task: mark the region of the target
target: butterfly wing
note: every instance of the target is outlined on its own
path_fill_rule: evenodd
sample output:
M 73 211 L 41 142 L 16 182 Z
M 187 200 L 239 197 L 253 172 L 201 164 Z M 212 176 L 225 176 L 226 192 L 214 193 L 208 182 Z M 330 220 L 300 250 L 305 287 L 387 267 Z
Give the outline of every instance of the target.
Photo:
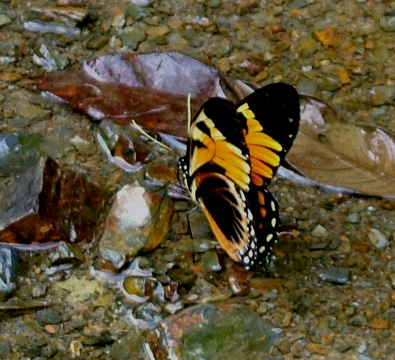
M 247 131 L 244 119 L 239 116 L 235 110 L 235 105 L 226 99 L 216 98 L 211 98 L 203 105 L 193 120 L 189 132 L 189 140 L 186 157 L 182 161 L 184 164 L 184 174 L 193 199 L 197 200 L 195 194 L 198 183 L 196 175 L 203 172 L 218 172 L 222 174 L 244 191 L 247 191 L 250 181 L 250 173 L 251 169 L 248 160 L 248 150 L 245 143 L 245 135 Z
M 252 214 L 248 207 L 246 200 L 245 193 L 224 175 L 213 172 L 208 173 L 201 173 L 197 175 L 197 181 L 201 181 L 199 187 L 196 192 L 196 197 L 205 214 L 216 237 L 222 247 L 234 261 L 241 262 L 247 248 L 254 237 L 251 236 L 252 230 Z
M 252 170 L 251 175 L 252 181 L 256 186 L 268 185 L 291 147 L 298 130 L 300 119 L 300 109 L 299 96 L 295 88 L 290 85 L 283 83 L 274 83 L 266 86 L 256 91 L 247 97 L 237 105 L 237 112 L 241 114 L 246 119 L 248 130 L 246 137 L 246 141 L 249 151 Z
M 212 98 L 205 103 L 199 111 L 192 122 L 189 134 L 189 142 L 186 157 L 181 159 L 179 165 L 183 171 L 185 180 L 193 199 L 200 204 L 209 222 L 214 233 L 220 244 L 233 260 L 240 262 L 250 240 L 250 235 L 252 224 L 252 215 L 246 202 L 246 195 L 249 191 L 251 166 L 250 168 L 248 150 L 245 143 L 245 136 L 247 132 L 246 122 L 236 111 L 235 105 L 228 100 L 217 98 Z

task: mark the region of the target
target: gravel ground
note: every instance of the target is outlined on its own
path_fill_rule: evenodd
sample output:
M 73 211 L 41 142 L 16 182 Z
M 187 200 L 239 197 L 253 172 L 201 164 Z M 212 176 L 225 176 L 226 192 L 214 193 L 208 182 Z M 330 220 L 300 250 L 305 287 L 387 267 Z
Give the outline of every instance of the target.
M 2 133 L 17 132 L 40 133 L 58 145 L 50 153 L 61 165 L 71 165 L 73 170 L 100 184 L 116 188 L 120 178 L 128 179 L 104 161 L 88 131 L 94 126 L 87 117 L 19 87 L 18 80 L 36 77 L 50 71 L 61 70 L 98 55 L 133 52 L 140 53 L 177 51 L 214 65 L 228 74 L 264 85 L 276 81 L 291 83 L 301 92 L 317 95 L 332 105 L 350 122 L 378 125 L 388 130 L 394 129 L 395 69 L 392 53 L 395 45 L 395 3 L 375 1 L 316 1 L 312 0 L 276 1 L 243 0 L 235 1 L 209 0 L 190 1 L 176 0 L 162 1 L 138 0 L 130 1 L 68 0 L 27 2 L 14 0 L 0 2 L 0 129 Z M 230 290 L 221 271 L 210 271 L 199 275 L 199 282 L 189 273 L 181 274 L 179 282 L 194 289 L 181 294 L 182 305 L 212 302 L 241 304 L 252 310 L 280 335 L 271 352 L 272 359 L 395 359 L 395 291 L 394 202 L 379 199 L 326 192 L 318 188 L 303 186 L 278 178 L 271 187 L 280 205 L 283 223 L 292 227 L 292 235 L 282 235 L 275 252 L 277 259 L 268 274 L 249 273 L 250 291 L 247 295 Z M 90 263 L 51 277 L 45 272 L 59 252 L 22 252 L 19 261 L 30 266 L 19 276 L 13 297 L 31 301 L 46 300 L 54 306 L 41 308 L 40 304 L 32 303 L 29 311 L 10 311 L 2 305 L 0 312 L 0 359 L 64 359 L 80 357 L 86 359 L 122 359 L 126 347 L 115 346 L 117 340 L 128 334 L 134 334 L 133 326 L 125 317 L 128 307 L 112 284 L 88 275 Z M 144 257 L 148 265 L 164 266 L 170 255 L 167 251 L 179 245 L 173 240 L 184 240 L 185 216 L 179 213 L 169 237 L 162 247 Z M 193 260 L 209 265 L 212 252 L 207 251 Z M 76 133 L 88 143 L 85 147 L 74 146 Z M 177 211 L 188 209 L 188 205 L 180 202 L 176 206 Z M 179 246 L 188 247 L 188 241 L 181 241 Z

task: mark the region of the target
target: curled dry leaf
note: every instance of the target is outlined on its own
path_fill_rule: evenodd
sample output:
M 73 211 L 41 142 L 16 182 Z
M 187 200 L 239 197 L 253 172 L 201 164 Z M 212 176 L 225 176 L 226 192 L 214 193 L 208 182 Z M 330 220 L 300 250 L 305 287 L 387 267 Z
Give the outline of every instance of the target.
M 318 99 L 302 95 L 301 100 L 301 123 L 298 135 L 287 157 L 288 162 L 294 170 L 307 177 L 320 185 L 327 185 L 350 190 L 362 194 L 374 196 L 395 197 L 395 134 L 373 126 L 349 124 L 342 121 L 331 108 Z
M 218 70 L 190 57 L 176 53 L 155 53 L 141 55 L 136 54 L 106 55 L 88 61 L 78 68 L 50 74 L 22 85 L 32 89 L 44 91 L 67 103 L 73 108 L 85 112 L 98 121 L 108 117 L 119 124 L 129 124 L 134 120 L 140 125 L 149 130 L 180 136 L 186 136 L 187 93 L 191 93 L 193 113 L 210 97 L 224 95 L 219 85 L 220 75 Z

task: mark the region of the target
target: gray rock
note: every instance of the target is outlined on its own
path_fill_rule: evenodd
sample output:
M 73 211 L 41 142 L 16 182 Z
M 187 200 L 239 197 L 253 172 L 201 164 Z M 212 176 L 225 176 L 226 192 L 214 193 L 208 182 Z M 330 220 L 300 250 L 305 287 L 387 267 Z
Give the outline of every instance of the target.
M 4 297 L 10 293 L 14 290 L 16 286 L 14 282 L 15 280 L 18 267 L 18 260 L 17 252 L 14 248 L 7 246 L 0 246 L 0 298 Z
M 349 270 L 344 268 L 331 268 L 329 269 L 321 270 L 318 275 L 322 280 L 335 284 L 346 284 L 349 282 L 350 274 Z
M 370 228 L 368 231 L 368 237 L 371 242 L 377 249 L 381 250 L 388 246 L 389 245 L 389 241 L 388 240 L 379 230 L 374 228 Z

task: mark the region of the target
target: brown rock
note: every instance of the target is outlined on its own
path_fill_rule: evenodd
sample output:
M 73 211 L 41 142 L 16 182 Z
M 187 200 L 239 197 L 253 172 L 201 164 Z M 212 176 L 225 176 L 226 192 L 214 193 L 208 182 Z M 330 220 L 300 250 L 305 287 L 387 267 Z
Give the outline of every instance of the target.
M 323 29 L 314 31 L 313 33 L 314 37 L 324 45 L 329 47 L 330 46 L 334 46 L 338 44 L 339 42 L 339 35 L 337 29 L 332 27 L 331 27 Z

